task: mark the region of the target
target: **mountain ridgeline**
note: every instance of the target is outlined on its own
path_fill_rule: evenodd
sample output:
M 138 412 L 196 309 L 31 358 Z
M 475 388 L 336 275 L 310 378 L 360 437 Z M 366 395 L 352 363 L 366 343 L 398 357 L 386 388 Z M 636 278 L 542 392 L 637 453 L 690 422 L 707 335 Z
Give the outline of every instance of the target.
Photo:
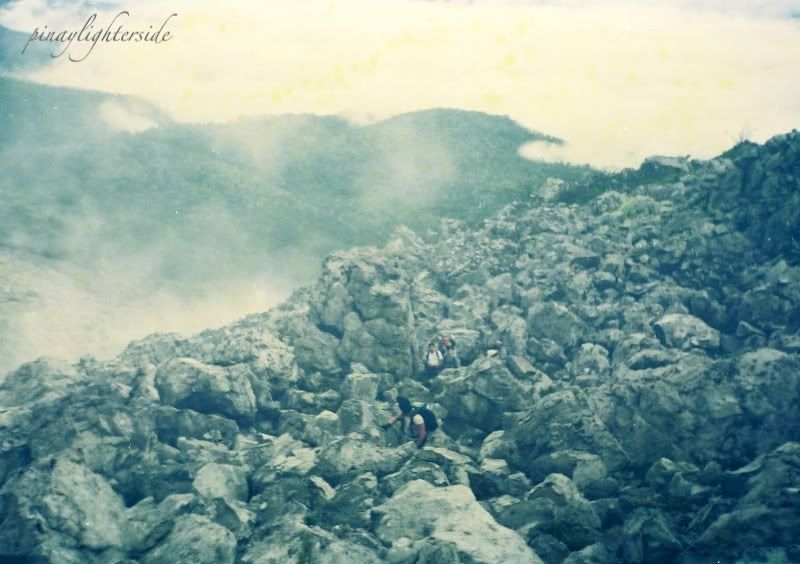
M 155 334 L 134 342 L 111 362 L 85 357 L 74 365 L 49 357 L 20 366 L 0 387 L 0 557 L 8 561 L 168 563 L 179 557 L 197 562 L 596 563 L 800 562 L 800 257 L 797 244 L 800 189 L 800 134 L 793 132 L 761 144 L 743 143 L 712 161 L 652 158 L 636 171 L 587 178 L 578 204 L 576 186 L 552 184 L 543 197 L 508 205 L 478 225 L 444 219 L 431 234 L 399 227 L 385 247 L 359 247 L 327 256 L 318 280 L 275 309 L 188 338 L 175 334 Z M 419 451 L 399 430 L 382 431 L 400 394 L 427 406 L 438 416 L 439 428 Z M 428 379 L 419 376 L 422 350 L 436 335 L 453 335 L 462 364 Z
M 435 227 L 443 216 L 481 221 L 515 198 L 525 197 L 549 176 L 575 180 L 589 168 L 532 162 L 516 154 L 519 146 L 531 140 L 560 141 L 522 128 L 509 119 L 455 110 L 432 110 L 403 115 L 367 126 L 356 126 L 336 117 L 296 115 L 244 120 L 222 125 L 189 125 L 172 122 L 155 109 L 136 99 L 22 83 L 0 78 L 0 166 L 4 170 L 0 193 L 5 204 L 0 215 L 0 246 L 95 268 L 102 263 L 133 264 L 144 254 L 152 253 L 153 275 L 188 292 L 199 283 L 235 273 L 259 272 L 278 255 L 286 262 L 289 248 L 295 268 L 304 267 L 298 278 L 316 275 L 319 262 L 332 250 L 359 244 L 381 244 L 399 223 L 421 231 Z M 125 119 L 107 119 L 109 113 L 152 126 L 135 134 L 117 129 L 126 126 Z M 202 258 L 192 250 L 203 248 Z
M 313 281 L 326 254 L 357 244 L 384 244 L 394 228 L 403 223 L 424 234 L 446 216 L 465 219 L 475 226 L 510 201 L 527 198 L 548 176 L 575 181 L 590 168 L 530 161 L 518 155 L 518 146 L 533 140 L 557 143 L 556 139 L 524 129 L 507 118 L 447 109 L 409 113 L 361 127 L 339 118 L 307 115 L 244 119 L 229 124 L 177 124 L 153 106 L 136 98 L 45 86 L 0 77 L 0 283 L 0 375 L 29 358 L 55 352 L 72 360 L 89 351 L 106 358 L 118 353 L 132 338 L 154 331 L 196 331 L 213 324 L 220 325 L 278 302 L 293 288 Z

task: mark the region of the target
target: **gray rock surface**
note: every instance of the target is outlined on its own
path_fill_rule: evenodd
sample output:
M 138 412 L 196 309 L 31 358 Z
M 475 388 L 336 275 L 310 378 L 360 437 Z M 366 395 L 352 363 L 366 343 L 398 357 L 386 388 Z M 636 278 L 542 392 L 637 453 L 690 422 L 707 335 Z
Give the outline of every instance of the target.
M 245 422 L 252 420 L 256 411 L 256 400 L 247 373 L 241 370 L 229 369 L 211 365 L 206 365 L 194 359 L 186 358 L 175 358 L 160 366 L 155 377 L 155 384 L 161 399 L 165 404 L 192 409 L 204 413 L 216 413 Z
M 439 232 L 420 237 L 401 229 L 383 249 L 369 247 L 337 252 L 325 260 L 319 280 L 276 308 L 191 337 L 158 333 L 131 343 L 117 358 L 103 362 L 87 355 L 74 365 L 48 357 L 21 366 L 0 383 L 0 561 L 90 562 L 399 562 L 800 562 L 800 462 L 800 250 L 798 246 L 800 135 L 794 132 L 759 145 L 743 143 L 711 161 L 657 158 L 634 170 L 588 176 L 585 185 L 559 187 L 545 206 L 540 198 L 506 207 L 479 227 L 445 219 Z M 426 405 L 438 416 L 439 428 L 421 450 L 397 427 L 380 429 L 395 412 L 399 394 Z M 422 354 L 429 340 L 452 334 L 462 365 L 428 378 L 421 374 Z M 578 192 L 599 195 L 582 204 L 561 201 Z
M 422 480 L 415 480 L 407 484 L 385 503 L 375 508 L 373 512 L 378 520 L 375 530 L 378 537 L 386 543 L 392 543 L 404 539 L 411 539 L 413 549 L 424 562 L 494 562 L 501 561 L 527 563 L 542 562 L 512 530 L 501 526 L 478 504 L 469 488 L 457 485 L 437 488 Z
M 190 514 L 179 517 L 169 534 L 157 547 L 145 554 L 141 561 L 147 564 L 164 564 L 176 562 L 195 562 L 203 564 L 222 563 L 233 564 L 235 555 L 236 540 L 233 534 L 226 528 L 216 524 L 202 516 Z

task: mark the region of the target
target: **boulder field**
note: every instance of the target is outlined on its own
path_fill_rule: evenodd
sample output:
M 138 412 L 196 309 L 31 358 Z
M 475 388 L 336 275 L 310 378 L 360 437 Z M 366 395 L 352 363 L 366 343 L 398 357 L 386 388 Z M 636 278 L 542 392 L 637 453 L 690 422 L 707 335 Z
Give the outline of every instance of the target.
M 565 203 L 556 189 L 509 206 L 478 227 L 444 219 L 438 232 L 419 234 L 400 228 L 384 248 L 357 248 L 328 256 L 318 281 L 273 310 L 190 337 L 158 333 L 132 343 L 113 360 L 40 358 L 9 373 L 0 387 L 0 562 L 98 563 L 468 563 L 623 563 L 800 562 L 800 134 L 792 132 L 759 145 L 743 143 L 711 161 L 651 158 L 641 168 L 558 189 L 596 193 L 583 203 Z M 441 424 L 427 445 L 419 450 L 395 430 L 383 430 L 399 394 L 429 406 Z M 463 366 L 421 378 L 421 358 L 429 340 L 452 334 Z

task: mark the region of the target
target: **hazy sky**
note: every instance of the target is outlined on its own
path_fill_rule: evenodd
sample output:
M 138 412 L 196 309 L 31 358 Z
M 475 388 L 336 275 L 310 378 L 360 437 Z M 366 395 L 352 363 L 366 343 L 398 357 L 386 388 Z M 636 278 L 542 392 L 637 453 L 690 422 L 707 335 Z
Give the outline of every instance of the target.
M 46 83 L 138 95 L 154 102 L 179 121 L 224 121 L 247 115 L 293 112 L 336 113 L 362 122 L 429 107 L 455 107 L 508 115 L 525 126 L 566 139 L 566 148 L 555 152 L 529 146 L 522 153 L 609 166 L 634 165 L 653 152 L 709 157 L 732 145 L 741 135 L 760 140 L 800 125 L 800 18 L 800 2 L 710 1 L 609 2 L 605 1 L 428 2 L 405 0 L 311 0 L 271 2 L 260 0 L 162 0 L 125 4 L 104 3 L 102 10 L 86 2 L 21 0 L 0 11 L 0 24 L 29 33 L 35 28 L 78 29 L 92 12 L 100 12 L 94 29 L 105 26 L 122 7 L 132 12 L 123 22 L 130 28 L 158 27 L 173 11 L 179 15 L 167 25 L 174 39 L 164 44 L 99 44 L 83 63 L 71 63 L 65 55 L 27 77 Z M 98 115 L 119 127 L 127 121 L 119 109 L 106 107 Z M 67 52 L 82 56 L 89 47 L 85 42 Z M 148 121 L 133 118 L 131 129 L 147 127 Z

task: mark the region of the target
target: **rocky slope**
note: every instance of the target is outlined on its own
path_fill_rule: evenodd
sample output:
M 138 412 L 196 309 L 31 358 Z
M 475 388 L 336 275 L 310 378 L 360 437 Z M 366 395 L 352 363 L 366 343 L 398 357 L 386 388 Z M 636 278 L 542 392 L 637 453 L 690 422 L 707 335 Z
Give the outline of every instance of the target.
M 317 283 L 272 311 L 188 338 L 162 333 L 132 343 L 115 361 L 101 362 L 87 356 L 74 366 L 49 357 L 21 366 L 0 387 L 0 560 L 37 562 L 392 562 L 396 563 L 499 562 L 800 562 L 800 252 L 800 134 L 793 132 L 760 145 L 743 144 L 713 161 L 652 158 L 641 169 L 593 181 L 598 196 L 581 205 L 558 203 L 570 186 L 547 190 L 547 197 L 507 207 L 476 231 L 451 220 L 425 239 L 401 228 L 385 248 L 359 248 L 329 256 Z M 422 451 L 377 426 L 391 415 L 393 398 L 402 393 L 438 412 L 442 428 Z M 426 382 L 417 378 L 421 350 L 432 336 L 454 334 L 463 364 Z M 504 344 L 498 356 L 483 354 L 497 340 Z

